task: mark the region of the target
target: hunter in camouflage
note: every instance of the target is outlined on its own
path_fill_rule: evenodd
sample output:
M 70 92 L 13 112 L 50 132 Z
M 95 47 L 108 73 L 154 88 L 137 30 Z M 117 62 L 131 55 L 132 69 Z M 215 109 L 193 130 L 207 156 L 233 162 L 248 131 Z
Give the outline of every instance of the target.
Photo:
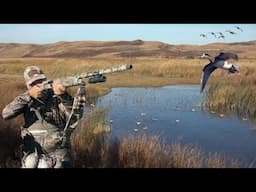
M 70 138 L 71 134 L 78 125 L 79 121 L 83 116 L 86 103 L 86 92 L 84 79 L 89 78 L 88 83 L 94 83 L 105 82 L 106 78 L 104 74 L 124 71 L 132 69 L 132 65 L 128 64 L 99 70 L 93 72 L 83 73 L 53 80 L 48 80 L 42 70 L 36 66 L 27 67 L 24 72 L 24 76 L 28 91 L 18 96 L 3 109 L 2 115 L 5 120 L 13 118 L 23 113 L 25 122 L 21 129 L 21 135 L 23 139 L 23 148 L 24 156 L 22 160 L 22 167 L 27 168 L 52 168 L 71 167 Z M 66 87 L 79 86 L 76 94 L 74 98 L 66 92 Z
M 34 168 L 38 167 L 45 168 L 51 167 L 52 168 L 71 167 L 70 145 L 68 141 L 63 145 L 64 130 L 67 122 L 70 117 L 70 115 L 73 103 L 73 97 L 67 93 L 65 88 L 62 84 L 55 82 L 52 85 L 52 89 L 44 90 L 40 85 L 46 80 L 46 76 L 41 69 L 35 66 L 29 66 L 24 72 L 24 76 L 28 91 L 19 95 L 3 109 L 2 115 L 5 120 L 13 118 L 21 114 L 24 114 L 24 124 L 21 129 L 22 133 L 21 134 L 23 141 L 23 148 L 24 156 L 22 160 L 22 167 Z

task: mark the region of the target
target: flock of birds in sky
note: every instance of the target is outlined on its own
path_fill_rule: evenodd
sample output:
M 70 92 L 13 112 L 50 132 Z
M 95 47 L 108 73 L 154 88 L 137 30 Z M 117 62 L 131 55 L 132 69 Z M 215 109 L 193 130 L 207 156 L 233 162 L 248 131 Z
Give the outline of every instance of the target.
M 237 73 L 240 71 L 239 70 L 238 66 L 233 63 L 229 62 L 231 61 L 229 60 L 238 61 L 238 55 L 233 53 L 227 52 L 221 52 L 221 53 L 213 58 L 212 56 L 207 53 L 203 53 L 203 56 L 202 54 L 201 58 L 205 58 L 209 60 L 209 62 L 208 64 L 204 66 L 202 73 L 201 80 L 201 87 L 200 92 L 204 92 L 203 91 L 209 78 L 213 71 L 214 71 L 219 68 L 220 69 L 226 70 L 230 73 Z M 207 38 L 208 33 L 209 34 L 219 39 L 225 39 L 224 32 L 210 32 L 205 34 L 200 34 L 200 37 L 205 38 Z M 235 35 L 238 33 L 243 32 L 243 30 L 242 28 L 238 26 L 234 26 L 234 30 L 226 30 L 225 32 L 230 35 Z
M 225 39 L 225 36 L 226 34 L 235 35 L 239 32 L 243 32 L 243 29 L 242 28 L 238 26 L 234 26 L 234 30 L 227 30 L 224 32 L 212 32 L 204 33 L 200 34 L 200 37 L 204 38 L 208 38 L 208 35 L 211 35 L 218 39 Z

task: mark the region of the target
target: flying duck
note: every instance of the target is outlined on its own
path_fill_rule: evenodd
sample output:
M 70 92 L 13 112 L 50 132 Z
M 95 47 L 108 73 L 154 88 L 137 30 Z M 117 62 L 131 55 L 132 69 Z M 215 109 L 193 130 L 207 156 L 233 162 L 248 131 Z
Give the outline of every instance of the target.
M 237 33 L 234 33 L 236 32 L 229 30 L 224 31 L 233 35 Z
M 239 56 L 233 53 L 225 52 L 226 53 L 222 52 L 214 58 L 214 61 L 209 54 L 205 53 L 200 57 L 202 58 L 206 58 L 211 62 L 204 66 L 204 67 L 202 71 L 201 82 L 201 88 L 200 92 L 202 93 L 209 78 L 212 72 L 218 68 L 229 71 L 229 73 L 234 73 L 239 72 L 238 67 L 233 64 L 228 62 L 229 59 L 233 59 L 237 61 Z
M 241 31 L 242 32 L 244 31 L 238 26 L 234 26 L 236 29 Z
M 204 34 L 200 34 L 201 37 L 206 38 L 208 37 Z

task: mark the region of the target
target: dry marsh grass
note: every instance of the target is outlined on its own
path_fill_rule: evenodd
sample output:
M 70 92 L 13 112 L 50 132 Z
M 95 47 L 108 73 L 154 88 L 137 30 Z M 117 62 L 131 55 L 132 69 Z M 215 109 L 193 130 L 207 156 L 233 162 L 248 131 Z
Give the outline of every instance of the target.
M 190 145 L 183 145 L 179 143 L 175 143 L 170 145 L 163 142 L 159 139 L 159 136 L 146 136 L 145 134 L 139 135 L 131 135 L 125 138 L 119 139 L 112 141 L 109 140 L 110 136 L 109 133 L 103 132 L 100 134 L 93 134 L 93 130 L 95 126 L 93 123 L 100 122 L 91 119 L 100 118 L 96 116 L 101 113 L 95 114 L 90 116 L 91 120 L 89 120 L 90 124 L 85 123 L 77 134 L 72 137 L 73 154 L 75 167 L 80 167 L 123 168 L 237 168 L 240 166 L 238 161 L 233 159 L 225 158 L 223 156 L 216 153 L 212 154 L 205 154 L 197 147 Z
M 85 119 L 81 121 L 80 126 L 73 134 L 71 138 L 72 150 L 73 161 L 75 167 L 106 167 L 107 158 L 109 146 L 109 134 L 102 134 L 106 129 L 106 115 L 104 109 L 99 109 L 94 111 L 90 114 Z M 102 132 L 95 133 L 94 129 L 100 125 Z
M 234 159 L 228 158 L 223 155 L 216 153 L 210 153 L 206 154 L 201 151 L 198 147 L 191 145 L 183 145 L 179 143 L 173 143 L 171 146 L 171 157 L 172 167 L 179 168 L 237 168 L 240 166 L 238 161 Z
M 50 78 L 57 78 L 55 77 L 70 75 L 88 71 L 93 71 L 97 69 L 109 67 L 118 65 L 127 64 L 133 64 L 134 68 L 128 72 L 116 73 L 121 75 L 125 74 L 133 75 L 135 74 L 143 76 L 158 77 L 164 77 L 175 78 L 186 77 L 188 78 L 195 77 L 200 73 L 200 69 L 202 64 L 202 60 L 192 59 L 165 59 L 157 58 L 153 59 L 143 58 L 130 58 L 111 59 L 107 60 L 101 59 L 43 59 L 23 59 L 0 59 L 0 74 L 13 74 L 22 75 L 25 68 L 30 65 L 36 65 L 42 68 L 49 77 Z M 197 81 L 198 83 L 198 76 Z

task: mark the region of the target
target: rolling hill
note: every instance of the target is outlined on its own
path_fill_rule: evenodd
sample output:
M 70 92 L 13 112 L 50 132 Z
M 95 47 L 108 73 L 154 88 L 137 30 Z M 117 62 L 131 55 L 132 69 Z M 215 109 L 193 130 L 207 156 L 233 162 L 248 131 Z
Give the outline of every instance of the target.
M 214 55 L 221 51 L 235 52 L 242 58 L 256 58 L 256 40 L 254 41 L 230 43 L 215 43 L 204 45 L 174 45 L 156 41 L 149 41 L 135 40 L 133 41 L 86 41 L 64 42 L 64 41 L 48 44 L 29 44 L 7 43 L 0 43 L 0 58 L 21 58 L 32 57 L 63 58 L 74 58 L 105 57 L 103 58 L 112 57 L 153 57 L 176 58 L 196 58 L 204 52 Z

